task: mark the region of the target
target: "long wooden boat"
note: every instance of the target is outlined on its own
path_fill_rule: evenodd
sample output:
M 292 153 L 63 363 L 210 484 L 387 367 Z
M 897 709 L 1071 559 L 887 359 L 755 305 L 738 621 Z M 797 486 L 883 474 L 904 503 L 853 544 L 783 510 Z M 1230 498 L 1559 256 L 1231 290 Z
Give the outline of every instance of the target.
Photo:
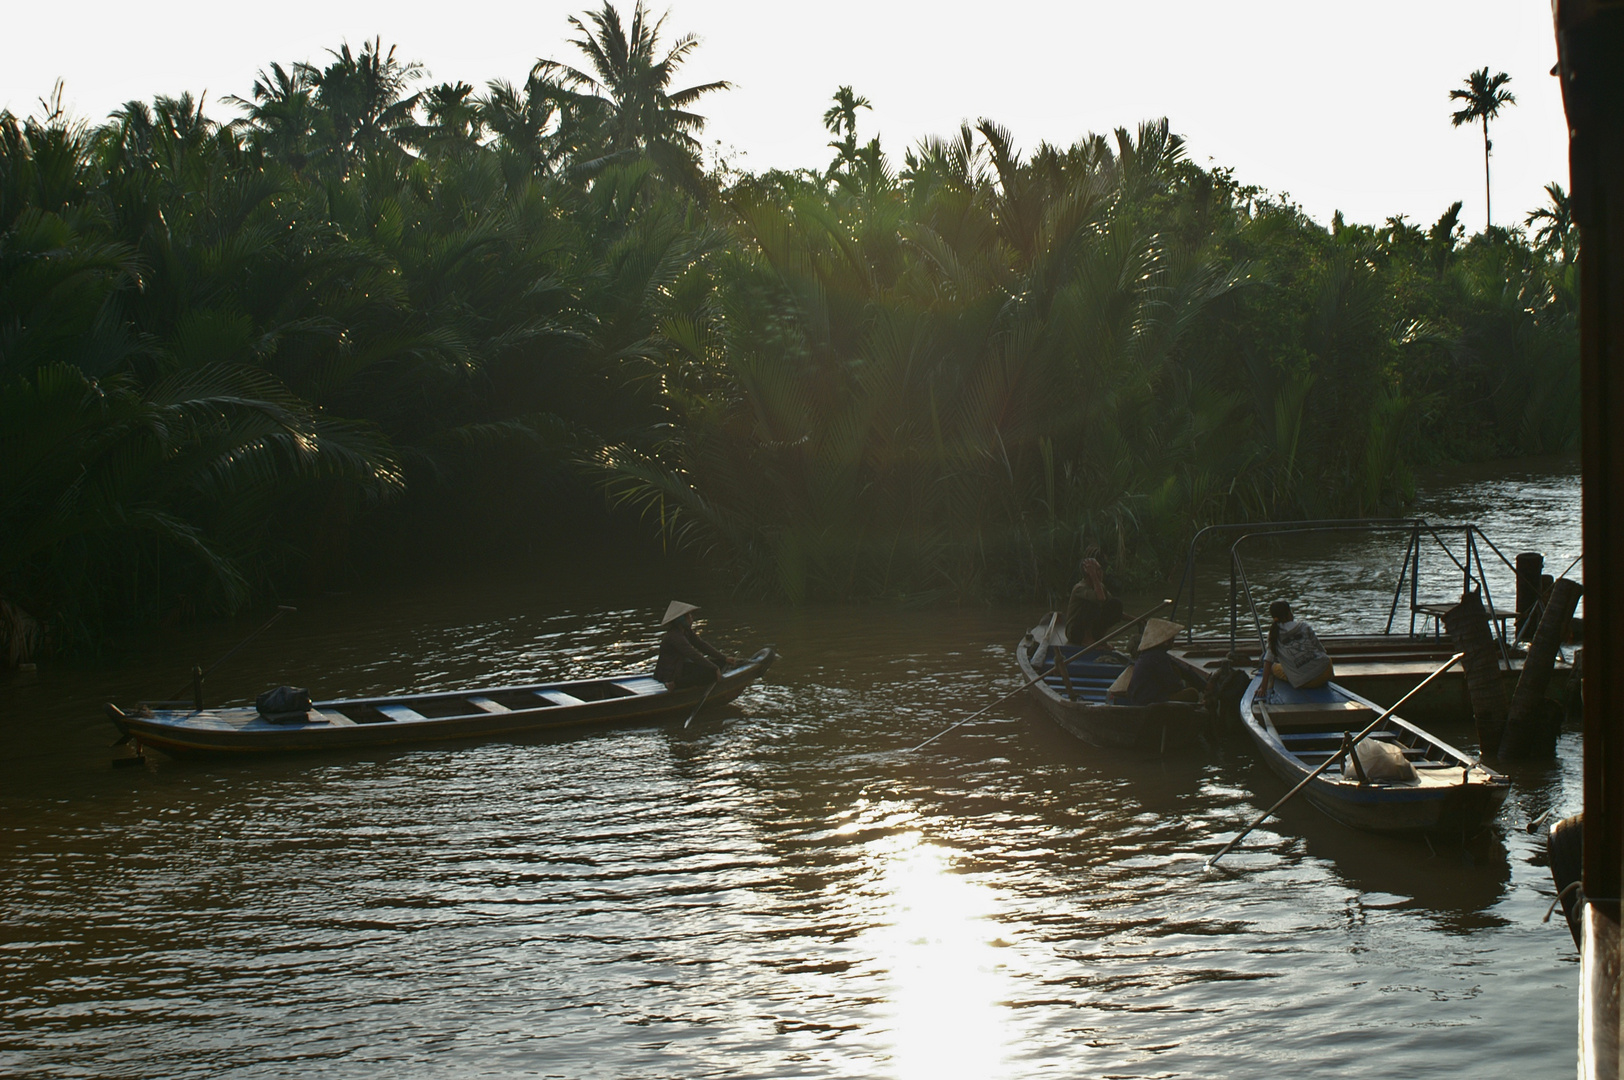
M 1373 831 L 1400 832 L 1477 826 L 1492 820 L 1506 798 L 1511 782 L 1464 752 L 1395 714 L 1386 718 L 1368 737 L 1399 748 L 1416 772 L 1416 779 L 1372 779 L 1362 782 L 1351 761 L 1327 770 L 1309 783 L 1303 795 L 1327 815 L 1344 824 Z M 1265 699 L 1260 691 L 1261 675 L 1254 675 L 1241 701 L 1241 713 L 1245 728 L 1269 767 L 1292 787 L 1298 784 L 1341 748 L 1345 734 L 1361 731 L 1386 710 L 1334 682 L 1317 689 L 1295 689 L 1283 680 L 1273 680 Z
M 1106 690 L 1129 665 L 1115 653 L 1097 649 L 1086 652 L 1075 646 L 1049 646 L 1029 631 L 1016 649 L 1019 667 L 1031 693 L 1063 728 L 1089 745 L 1164 753 L 1183 752 L 1195 747 L 1210 726 L 1211 714 L 1198 702 L 1169 701 L 1145 706 L 1106 703 Z M 1062 671 L 1057 664 L 1060 655 L 1066 660 Z
M 646 674 L 425 694 L 321 701 L 291 723 L 265 718 L 253 706 L 197 709 L 176 703 L 153 703 L 126 712 L 109 703 L 106 707 L 108 718 L 140 747 L 156 747 L 174 756 L 223 755 L 312 751 L 458 739 L 498 738 L 569 726 L 657 720 L 690 714 L 704 697 L 705 705 L 729 702 L 770 669 L 778 654 L 770 645 L 725 671 L 715 687 L 670 688 Z

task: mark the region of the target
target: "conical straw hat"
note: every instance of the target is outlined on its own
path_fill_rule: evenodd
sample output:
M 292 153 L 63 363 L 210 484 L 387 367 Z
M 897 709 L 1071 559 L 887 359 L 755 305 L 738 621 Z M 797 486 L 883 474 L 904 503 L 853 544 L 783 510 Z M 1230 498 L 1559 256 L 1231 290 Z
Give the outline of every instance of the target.
M 1147 621 L 1139 646 L 1139 651 L 1157 647 L 1172 642 L 1185 627 L 1166 620 L 1153 618 Z
M 661 621 L 662 626 L 679 617 L 699 609 L 697 605 L 673 600 L 669 605 Z

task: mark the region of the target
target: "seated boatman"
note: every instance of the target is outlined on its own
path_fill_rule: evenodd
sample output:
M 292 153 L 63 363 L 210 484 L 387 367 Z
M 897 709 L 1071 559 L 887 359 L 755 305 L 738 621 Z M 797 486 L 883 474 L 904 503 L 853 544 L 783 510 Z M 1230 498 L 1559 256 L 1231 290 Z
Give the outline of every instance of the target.
M 732 662 L 730 658 L 701 639 L 692 627 L 691 612 L 698 610 L 698 606 L 678 601 L 671 601 L 661 622 L 666 628 L 661 638 L 654 676 L 669 689 L 707 685 L 715 682 Z
M 1168 648 L 1184 628 L 1177 623 L 1154 618 L 1147 621 L 1127 689 L 1124 704 L 1141 706 L 1174 700 L 1193 700 L 1195 695 L 1186 684 L 1168 653 Z

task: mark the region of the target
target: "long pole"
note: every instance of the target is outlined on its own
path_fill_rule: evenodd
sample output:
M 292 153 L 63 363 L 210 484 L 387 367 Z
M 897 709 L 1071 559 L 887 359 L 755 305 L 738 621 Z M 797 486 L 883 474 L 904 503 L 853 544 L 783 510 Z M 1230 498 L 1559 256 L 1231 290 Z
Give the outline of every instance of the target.
M 1348 743 L 1332 755 L 1268 809 L 1251 822 L 1248 826 L 1216 853 L 1206 861 L 1206 866 L 1211 867 L 1254 829 L 1310 783 L 1333 765 L 1339 762 L 1362 740 L 1413 696 L 1463 658 L 1464 653 L 1456 653 L 1443 665 L 1429 675 L 1397 702 L 1382 713 Z
M 704 692 L 696 705 L 684 721 L 682 728 L 687 729 L 703 707 L 712 691 L 720 681 L 720 673 L 719 671 L 717 679 L 707 686 Z
M 193 677 L 189 682 L 189 686 L 200 696 L 201 680 L 238 652 L 255 638 L 267 630 L 285 614 L 297 611 L 296 607 L 285 605 L 279 605 L 277 610 L 266 623 L 251 633 L 206 669 L 194 669 Z M 176 698 L 188 688 L 184 686 L 173 694 L 171 698 Z
M 1057 671 L 1066 660 L 1063 655 L 1054 665 L 1035 677 L 974 713 L 932 736 L 916 746 L 907 748 L 906 753 L 919 750 L 959 727 L 972 721 L 1016 694 L 1032 686 Z M 1171 600 L 1165 599 L 1139 616 L 1121 624 L 1102 637 L 1078 651 L 1086 652 L 1104 643 L 1124 630 L 1148 618 L 1171 604 Z M 1051 629 L 1055 623 L 1051 618 Z

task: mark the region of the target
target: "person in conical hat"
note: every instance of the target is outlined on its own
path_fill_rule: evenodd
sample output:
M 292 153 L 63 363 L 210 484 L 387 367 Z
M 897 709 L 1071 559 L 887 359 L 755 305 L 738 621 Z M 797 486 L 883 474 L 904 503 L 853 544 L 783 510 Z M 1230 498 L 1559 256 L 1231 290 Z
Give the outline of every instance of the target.
M 698 606 L 681 601 L 673 600 L 669 604 L 661 621 L 661 625 L 669 624 L 674 620 L 698 610 Z
M 1146 623 L 1138 649 L 1142 652 L 1148 649 L 1164 648 L 1173 642 L 1184 627 L 1170 621 L 1152 617 Z
M 1119 690 L 1117 697 L 1126 704 L 1142 706 L 1173 700 L 1193 700 L 1199 695 L 1189 686 L 1168 654 L 1168 647 L 1185 627 L 1166 620 L 1152 618 L 1146 622 L 1124 700 Z
M 708 685 L 718 680 L 726 669 L 733 665 L 730 658 L 701 639 L 693 629 L 691 614 L 698 610 L 698 605 L 672 600 L 660 622 L 666 628 L 661 638 L 654 677 L 672 690 L 680 687 Z

